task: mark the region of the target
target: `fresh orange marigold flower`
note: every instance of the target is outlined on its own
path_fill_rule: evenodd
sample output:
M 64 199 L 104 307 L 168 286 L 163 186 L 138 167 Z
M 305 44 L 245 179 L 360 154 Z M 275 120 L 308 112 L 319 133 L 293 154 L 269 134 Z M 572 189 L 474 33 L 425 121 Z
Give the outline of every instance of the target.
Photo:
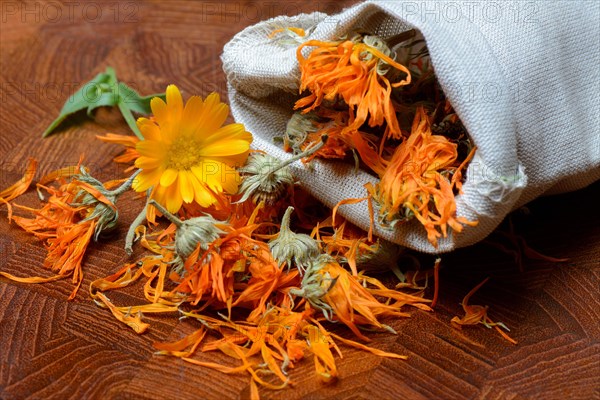
M 398 138 L 402 136 L 391 98 L 392 88 L 410 84 L 411 76 L 407 68 L 393 60 L 389 55 L 389 49 L 379 38 L 372 36 L 366 36 L 359 39 L 329 42 L 313 40 L 307 41 L 298 47 L 297 52 L 301 73 L 300 93 L 308 89 L 311 93 L 296 102 L 295 109 L 304 108 L 303 112 L 308 112 L 321 105 L 323 101 L 334 101 L 339 98 L 343 99 L 355 115 L 348 129 L 355 130 L 368 120 L 369 126 L 381 126 L 385 121 L 391 137 Z M 390 66 L 407 74 L 405 79 L 391 84 L 386 75 Z M 316 47 L 307 58 L 303 58 L 302 51 L 307 45 Z
M 223 192 L 233 194 L 237 192 L 239 176 L 234 167 L 243 165 L 247 157 L 252 137 L 242 124 L 236 123 L 223 126 L 229 112 L 228 106 L 221 102 L 218 94 L 212 93 L 203 101 L 199 96 L 192 96 L 184 106 L 180 90 L 174 85 L 169 85 L 166 91 L 166 103 L 159 97 L 152 99 L 151 103 L 154 119 L 141 118 L 136 122 L 145 139 L 137 143 L 136 150 L 140 155 L 136 160 L 134 165 L 142 170 L 132 187 L 139 193 L 153 187 L 151 198 L 164 205 L 172 213 L 178 212 L 183 203 L 195 202 L 204 207 L 217 203 L 217 196 Z

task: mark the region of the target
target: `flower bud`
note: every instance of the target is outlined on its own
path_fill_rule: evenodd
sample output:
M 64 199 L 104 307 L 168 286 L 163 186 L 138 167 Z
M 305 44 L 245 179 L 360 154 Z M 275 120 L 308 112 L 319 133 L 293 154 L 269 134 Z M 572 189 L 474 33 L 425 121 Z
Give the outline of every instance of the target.
M 207 215 L 184 220 L 178 227 L 175 239 L 175 246 L 176 252 L 182 259 L 186 259 L 195 249 L 199 243 L 202 250 L 208 250 L 208 244 L 219 238 L 220 234 L 225 233 L 215 225 L 223 222 L 215 220 L 212 216 Z
M 265 154 L 254 154 L 248 157 L 247 163 L 239 172 L 244 176 L 239 188 L 239 192 L 242 196 L 239 202 L 243 202 L 251 198 L 254 203 L 259 203 L 263 200 L 266 205 L 273 205 L 284 195 L 290 186 L 294 184 L 294 179 L 288 166 L 301 158 L 309 156 L 323 147 L 327 139 L 327 135 L 323 135 L 320 143 L 302 153 L 296 155 L 285 161 L 282 161 L 272 156 Z
M 175 237 L 175 250 L 177 255 L 184 261 L 196 248 L 200 243 L 200 248 L 204 250 L 208 250 L 208 245 L 218 238 L 224 232 L 216 225 L 224 223 L 215 219 L 209 215 L 201 216 L 182 221 L 154 200 L 150 200 L 149 204 L 154 206 L 168 219 L 177 226 L 177 231 Z
M 286 262 L 289 270 L 293 262 L 299 270 L 302 275 L 306 269 L 320 254 L 319 247 L 316 240 L 305 234 L 298 234 L 291 231 L 289 227 L 290 221 L 290 217 L 294 209 L 291 205 L 286 211 L 281 222 L 279 235 L 269 243 L 269 247 L 274 258 L 280 263 Z
M 240 171 L 244 177 L 240 185 L 239 192 L 243 195 L 239 202 L 243 202 L 251 198 L 253 202 L 257 204 L 263 201 L 268 205 L 272 205 L 283 196 L 289 187 L 294 184 L 294 179 L 287 165 L 283 166 L 280 160 L 272 156 L 265 154 L 254 154 L 249 156 L 246 164 Z

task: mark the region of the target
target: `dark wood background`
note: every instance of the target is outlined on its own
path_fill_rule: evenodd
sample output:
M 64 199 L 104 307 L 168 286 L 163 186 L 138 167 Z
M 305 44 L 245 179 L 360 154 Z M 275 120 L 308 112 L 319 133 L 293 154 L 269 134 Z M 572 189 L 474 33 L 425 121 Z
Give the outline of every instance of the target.
M 485 243 L 447 255 L 443 259 L 440 302 L 435 313 L 413 312 L 410 319 L 387 321 L 399 334 L 372 334 L 374 347 L 409 355 L 408 361 L 387 360 L 349 348 L 338 362 L 341 380 L 331 387 L 318 384 L 310 358 L 291 372 L 295 386 L 279 393 L 260 389 L 263 398 L 318 399 L 370 398 L 586 399 L 600 398 L 599 385 L 600 368 L 599 279 L 600 239 L 599 184 L 578 192 L 537 200 L 513 217 L 517 230 L 533 248 L 556 257 L 570 258 L 561 265 L 539 260 L 524 260 L 524 272 L 520 272 L 512 257 Z M 121 148 L 94 140 L 95 134 L 129 132 L 118 112 L 99 110 L 95 123 L 79 115 L 61 133 L 42 141 L 41 134 L 73 91 L 108 65 L 115 67 L 119 78 L 144 93 L 162 92 L 168 83 L 176 83 L 186 96 L 216 91 L 226 97 L 225 80 L 219 57 L 223 45 L 243 27 L 277 15 L 314 11 L 334 12 L 354 1 L 248 2 L 134 1 L 82 2 L 2 1 L 0 76 L 0 188 L 19 179 L 30 155 L 41 161 L 37 177 L 59 167 L 76 163 L 83 152 L 93 173 L 103 180 L 122 176 L 122 170 L 111 161 Z M 117 238 L 91 245 L 84 267 L 85 281 L 75 301 L 65 301 L 73 286 L 67 281 L 28 286 L 0 279 L 0 399 L 43 398 L 158 398 L 197 399 L 247 398 L 250 394 L 247 375 L 228 376 L 173 359 L 153 356 L 152 341 L 173 341 L 190 332 L 193 325 L 170 316 L 149 318 L 153 326 L 145 335 L 137 335 L 90 301 L 86 289 L 90 281 L 116 270 L 127 258 L 122 248 L 124 232 L 140 204 L 130 195 L 123 200 L 122 227 Z M 41 243 L 6 221 L 6 207 L 0 207 L 0 270 L 21 275 L 43 275 L 44 248 Z M 449 319 L 461 313 L 460 300 L 470 289 L 487 276 L 492 278 L 473 298 L 473 303 L 490 305 L 490 316 L 507 324 L 518 343 L 515 347 L 481 325 L 459 331 L 450 328 Z M 139 291 L 127 291 L 118 298 L 125 305 L 141 301 Z M 31 190 L 18 203 L 34 206 L 40 204 Z M 205 359 L 227 363 L 225 356 L 209 353 Z

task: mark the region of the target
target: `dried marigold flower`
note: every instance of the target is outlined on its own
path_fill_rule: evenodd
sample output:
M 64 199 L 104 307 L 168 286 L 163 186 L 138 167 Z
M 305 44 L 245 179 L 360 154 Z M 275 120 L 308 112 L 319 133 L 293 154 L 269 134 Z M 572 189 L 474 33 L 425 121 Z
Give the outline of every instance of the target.
M 326 267 L 328 263 L 334 262 L 334 259 L 328 255 L 321 255 L 318 259 L 308 267 L 302 280 L 300 289 L 291 289 L 289 294 L 304 298 L 308 301 L 310 305 L 317 309 L 322 311 L 327 320 L 332 320 L 334 310 L 331 305 L 326 302 L 323 298 L 327 293 L 336 283 L 337 277 L 333 278 L 330 274 Z
M 204 250 L 208 250 L 208 244 L 219 238 L 223 231 L 216 225 L 225 223 L 215 219 L 209 215 L 200 216 L 186 220 L 182 220 L 171 213 L 160 204 L 151 199 L 149 203 L 155 207 L 170 221 L 177 226 L 177 232 L 175 238 L 175 250 L 178 256 L 184 260 L 195 250 L 198 245 Z
M 355 35 L 349 40 L 328 42 L 315 40 L 306 41 L 297 48 L 297 57 L 301 70 L 300 93 L 308 90 L 309 94 L 296 102 L 294 108 L 308 112 L 317 108 L 323 103 L 343 99 L 355 116 L 347 130 L 357 130 L 367 121 L 370 127 L 381 126 L 386 123 L 392 137 L 397 139 L 402 136 L 394 107 L 391 99 L 392 89 L 410 84 L 412 76 L 407 68 L 393 60 L 390 50 L 382 40 L 374 36 Z M 404 79 L 391 83 L 386 74 L 392 68 L 406 75 Z M 304 47 L 315 47 L 306 59 L 302 54 Z
M 134 178 L 135 174 L 120 187 L 112 191 L 107 190 L 103 184 L 88 174 L 84 167 L 79 166 L 80 174 L 72 174 L 72 179 L 67 184 L 62 178 L 61 173 L 64 169 L 54 172 L 43 178 L 41 182 L 55 180 L 63 183 L 57 188 L 50 187 L 46 188 L 51 195 L 47 202 L 42 208 L 37 210 L 24 207 L 36 216 L 32 218 L 13 217 L 14 222 L 28 232 L 46 241 L 48 253 L 44 261 L 44 266 L 58 274 L 50 277 L 18 277 L 0 271 L 0 274 L 12 280 L 27 283 L 36 283 L 49 282 L 71 276 L 75 287 L 68 300 L 74 298 L 83 280 L 83 274 L 82 265 L 86 250 L 93 236 L 96 240 L 100 233 L 113 228 L 116 224 L 118 216 L 115 204 L 118 196 L 129 189 Z
M 75 207 L 82 207 L 88 211 L 85 217 L 81 222 L 95 220 L 94 240 L 97 240 L 101 233 L 111 231 L 116 227 L 118 219 L 118 211 L 115 205 L 118 197 L 123 193 L 129 189 L 138 172 L 134 173 L 125 183 L 115 190 L 107 190 L 101 182 L 87 173 L 86 169 L 80 165 L 80 174 L 72 176 L 79 189 L 74 196 L 71 205 Z
M 284 215 L 281 222 L 279 235 L 269 243 L 269 248 L 274 258 L 280 263 L 286 262 L 289 269 L 294 263 L 302 275 L 310 264 L 320 253 L 318 244 L 315 239 L 305 234 L 298 234 L 291 231 L 289 227 L 290 221 L 290 217 L 295 207 L 289 206 Z
M 319 131 L 320 129 L 318 122 L 318 116 L 313 113 L 307 113 L 295 112 L 286 125 L 286 131 L 283 138 L 286 150 L 290 148 L 292 149 L 294 153 L 302 152 L 301 147 L 307 140 L 310 134 Z
M 374 199 L 380 207 L 379 216 L 380 223 L 391 227 L 415 217 L 424 227 L 429 241 L 436 248 L 438 244 L 438 238 L 447 236 L 448 228 L 452 228 L 456 232 L 461 232 L 464 225 L 474 226 L 478 223 L 456 215 L 455 192 L 460 191 L 462 175 L 462 171 L 474 153 L 474 148 L 463 162 L 458 161 L 457 145 L 441 135 L 432 135 L 429 118 L 424 109 L 419 107 L 414 118 L 410 136 L 396 148 L 386 169 L 381 175 L 381 180 L 371 192 Z
M 327 136 L 323 135 L 319 144 L 285 161 L 282 161 L 272 156 L 265 154 L 254 154 L 248 157 L 247 164 L 239 171 L 244 176 L 239 188 L 239 192 L 242 196 L 239 202 L 244 202 L 250 198 L 257 204 L 263 201 L 268 205 L 272 205 L 284 195 L 290 186 L 294 184 L 294 179 L 288 166 L 299 159 L 310 156 L 321 148 L 327 142 Z

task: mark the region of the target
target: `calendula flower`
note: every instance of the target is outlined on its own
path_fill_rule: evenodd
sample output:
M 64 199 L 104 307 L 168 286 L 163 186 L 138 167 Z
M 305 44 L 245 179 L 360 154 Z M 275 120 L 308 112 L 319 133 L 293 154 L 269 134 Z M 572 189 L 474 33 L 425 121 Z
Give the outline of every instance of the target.
M 332 277 L 330 273 L 324 266 L 329 259 L 322 255 L 316 262 L 309 267 L 301 282 L 301 288 L 297 289 L 291 289 L 289 294 L 305 298 L 312 307 L 321 311 L 327 320 L 332 320 L 334 311 L 332 306 L 326 302 L 323 298 L 327 293 L 336 283 L 337 277 Z
M 74 298 L 83 279 L 82 263 L 87 248 L 92 239 L 98 237 L 102 232 L 112 229 L 116 224 L 118 215 L 115 203 L 118 196 L 129 188 L 134 177 L 131 178 L 120 187 L 112 191 L 108 191 L 104 185 L 88 174 L 84 168 L 80 166 L 80 174 L 73 175 L 70 182 L 65 182 L 59 174 L 50 174 L 63 183 L 58 188 L 48 187 L 47 189 L 51 195 L 46 204 L 40 209 L 23 208 L 34 214 L 34 218 L 13 217 L 14 221 L 26 231 L 45 241 L 48 252 L 44 262 L 45 267 L 58 274 L 48 278 L 33 277 L 27 278 L 16 277 L 5 273 L 0 273 L 10 279 L 26 283 L 42 283 L 64 278 L 72 275 L 72 281 L 76 286 L 68 300 Z
M 444 136 L 432 134 L 428 117 L 423 109 L 419 108 L 415 116 L 410 137 L 397 147 L 387 167 L 381 176 L 381 180 L 371 192 L 380 206 L 380 222 L 394 227 L 396 223 L 416 217 L 426 230 L 429 242 L 436 248 L 438 238 L 447 235 L 448 226 L 457 232 L 462 232 L 462 224 L 476 225 L 476 222 L 469 221 L 463 217 L 457 217 L 454 190 L 460 189 L 461 181 L 461 172 L 475 150 L 459 165 L 458 160 L 457 146 Z
M 181 208 L 182 204 L 195 202 L 204 207 L 217 203 L 217 196 L 223 192 L 233 194 L 237 192 L 239 176 L 234 167 L 243 165 L 247 157 L 252 137 L 242 124 L 236 123 L 223 126 L 229 112 L 228 106 L 221 102 L 218 94 L 212 93 L 203 101 L 199 96 L 192 96 L 184 106 L 180 91 L 175 85 L 169 85 L 166 91 L 166 102 L 159 98 L 152 99 L 151 106 L 154 115 L 153 119 L 139 118 L 137 124 L 145 139 L 136 144 L 136 150 L 140 155 L 134 163 L 142 171 L 134 183 L 134 190 L 141 192 L 153 187 L 151 198 L 164 205 L 170 212 L 175 213 Z
M 239 295 L 232 306 L 243 305 L 252 309 L 252 311 L 247 318 L 248 321 L 257 321 L 267 310 L 269 303 L 279 304 L 283 299 L 287 299 L 287 295 L 283 294 L 299 284 L 298 276 L 298 272 L 294 270 L 288 273 L 272 258 L 267 246 L 263 243 L 255 243 L 256 248 L 247 260 L 247 270 L 250 275 L 246 287 Z
M 74 176 L 74 182 L 79 188 L 74 197 L 71 206 L 82 207 L 87 210 L 87 214 L 82 221 L 96 220 L 96 224 L 94 238 L 96 241 L 101 233 L 110 231 L 115 228 L 118 220 L 118 211 L 115 205 L 118 197 L 130 188 L 133 181 L 139 172 L 134 173 L 123 185 L 114 190 L 107 190 L 103 184 L 95 178 L 88 174 L 85 168 L 80 167 L 80 174 Z
M 282 219 L 278 236 L 269 243 L 269 247 L 274 258 L 280 263 L 286 262 L 289 269 L 293 263 L 302 274 L 310 264 L 320 253 L 318 243 L 312 238 L 305 234 L 297 234 L 290 230 L 290 218 L 294 208 L 289 205 Z
M 347 129 L 356 130 L 367 121 L 370 127 L 381 126 L 385 121 L 391 137 L 400 139 L 401 133 L 391 98 L 392 88 L 410 84 L 411 78 L 409 70 L 392 59 L 390 50 L 381 39 L 373 36 L 363 36 L 357 35 L 350 40 L 329 42 L 314 40 L 307 41 L 297 48 L 297 57 L 300 65 L 301 75 L 300 93 L 307 90 L 311 93 L 297 101 L 294 108 L 308 112 L 320 106 L 324 101 L 333 102 L 341 98 L 356 116 Z M 405 78 L 393 83 L 386 77 L 391 67 L 406 74 Z M 306 59 L 302 54 L 302 50 L 308 46 L 315 47 Z
M 240 220 L 226 224 L 220 223 L 212 227 L 206 224 L 207 220 L 189 227 L 186 237 L 176 235 L 176 240 L 196 240 L 200 235 L 204 237 L 184 262 L 181 272 L 175 271 L 178 276 L 175 280 L 178 284 L 175 292 L 188 294 L 188 301 L 195 305 L 202 300 L 230 308 L 240 302 L 251 304 L 256 313 L 264 311 L 265 304 L 273 291 L 279 290 L 280 286 L 293 286 L 295 283 L 287 284 L 289 280 L 294 281 L 297 273 L 283 274 L 271 255 L 267 243 L 252 238 L 253 231 L 261 225 L 253 222 L 254 216 L 243 227 Z M 232 297 L 236 291 L 243 288 L 236 300 Z M 219 236 L 208 242 L 210 236 L 215 237 L 218 231 Z M 244 283 L 239 286 L 236 281 L 241 279 Z M 194 221 L 201 217 L 195 217 L 188 221 Z
M 215 220 L 212 216 L 207 215 L 191 218 L 183 221 L 178 218 L 167 210 L 161 205 L 152 199 L 150 203 L 155 207 L 177 227 L 177 232 L 175 238 L 175 250 L 177 254 L 182 260 L 186 260 L 189 255 L 199 246 L 203 250 L 208 250 L 208 244 L 212 242 L 224 233 L 217 225 L 223 226 L 225 223 Z
M 430 309 L 422 303 L 427 302 L 423 298 L 388 289 L 380 282 L 373 278 L 368 278 L 363 275 L 356 277 L 339 265 L 335 259 L 327 255 L 322 255 L 306 272 L 301 284 L 301 289 L 290 289 L 291 294 L 306 298 L 310 305 L 322 311 L 327 319 L 340 321 L 346 325 L 361 339 L 368 341 L 367 337 L 360 332 L 359 327 L 364 326 L 386 330 L 395 333 L 392 328 L 380 322 L 379 317 L 387 316 L 406 317 L 406 313 L 401 311 L 403 306 L 409 304 L 422 309 Z M 389 299 L 384 303 L 380 302 L 377 297 Z M 367 287 L 367 283 L 375 288 Z
M 327 141 L 327 135 L 323 135 L 319 144 L 285 161 L 281 161 L 275 157 L 265 154 L 258 153 L 250 156 L 247 163 L 240 171 L 243 175 L 243 179 L 238 191 L 242 196 L 239 202 L 243 202 L 251 198 L 254 203 L 259 203 L 263 201 L 268 205 L 272 205 L 284 195 L 290 186 L 294 184 L 294 179 L 288 166 L 299 159 L 310 156 L 321 148 Z
M 286 150 L 290 149 L 296 154 L 311 148 L 319 143 L 323 135 L 328 135 L 328 142 L 320 149 L 309 157 L 308 160 L 315 158 L 315 157 L 340 159 L 346 157 L 350 150 L 354 148 L 352 137 L 353 132 L 349 132 L 347 129 L 350 116 L 348 111 L 337 111 L 326 108 L 321 108 L 317 111 L 307 113 L 295 112 L 287 125 L 284 140 L 284 145 Z

